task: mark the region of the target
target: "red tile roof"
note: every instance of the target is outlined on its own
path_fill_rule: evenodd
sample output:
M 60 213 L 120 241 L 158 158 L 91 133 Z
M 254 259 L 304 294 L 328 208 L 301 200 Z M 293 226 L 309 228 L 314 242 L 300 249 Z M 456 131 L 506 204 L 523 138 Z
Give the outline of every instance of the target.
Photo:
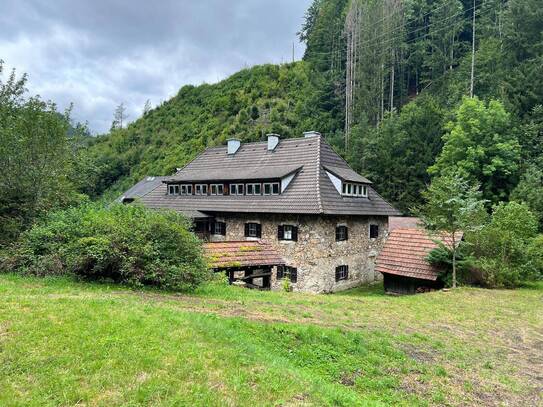
M 265 266 L 284 265 L 285 261 L 277 251 L 269 243 L 262 241 L 228 241 L 226 242 L 213 242 L 204 244 L 204 251 L 211 268 L 249 267 L 252 266 Z
M 407 217 L 393 216 L 389 216 L 389 226 L 388 228 L 389 232 L 399 228 L 417 228 L 420 223 L 420 219 L 416 217 Z
M 427 262 L 426 257 L 430 251 L 438 246 L 423 228 L 399 228 L 392 231 L 388 237 L 384 247 L 377 259 L 376 268 L 378 272 L 434 281 L 437 280 L 438 275 L 441 270 Z M 449 240 L 445 238 L 440 239 L 448 245 Z

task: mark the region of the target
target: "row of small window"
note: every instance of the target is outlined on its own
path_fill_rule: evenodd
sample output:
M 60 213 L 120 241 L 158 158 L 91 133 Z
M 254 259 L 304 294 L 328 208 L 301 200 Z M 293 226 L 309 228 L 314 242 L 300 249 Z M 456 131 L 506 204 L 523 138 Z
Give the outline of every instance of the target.
M 278 225 L 278 240 L 293 241 L 298 241 L 298 227 L 293 225 Z M 245 237 L 261 238 L 261 224 L 251 222 L 245 224 Z M 344 241 L 348 240 L 348 227 L 343 225 L 336 226 L 336 241 Z M 214 222 L 212 232 L 216 235 L 226 235 L 226 222 Z M 379 226 L 374 224 L 370 224 L 369 236 L 371 239 L 375 239 L 379 237 Z
M 344 241 L 348 240 L 348 227 L 343 225 L 339 225 L 337 226 L 336 227 L 336 241 Z M 369 238 L 371 239 L 375 239 L 379 237 L 379 226 L 375 224 L 370 224 L 369 233 Z
M 293 267 L 287 266 L 277 266 L 277 279 L 279 280 L 289 278 L 292 283 L 297 283 L 297 269 Z M 348 280 L 349 273 L 349 269 L 348 265 L 341 265 L 336 267 L 335 272 L 335 282 L 346 280 Z
M 278 195 L 280 192 L 280 184 L 277 182 L 273 183 L 229 184 L 229 195 Z M 225 189 L 223 184 L 196 184 L 194 186 L 194 195 L 208 195 L 208 190 L 210 195 L 225 195 Z M 172 184 L 168 186 L 168 195 L 193 195 L 193 184 L 184 184 L 178 185 Z
M 346 196 L 367 197 L 368 195 L 367 186 L 365 185 L 349 183 L 343 183 L 342 186 L 342 195 Z

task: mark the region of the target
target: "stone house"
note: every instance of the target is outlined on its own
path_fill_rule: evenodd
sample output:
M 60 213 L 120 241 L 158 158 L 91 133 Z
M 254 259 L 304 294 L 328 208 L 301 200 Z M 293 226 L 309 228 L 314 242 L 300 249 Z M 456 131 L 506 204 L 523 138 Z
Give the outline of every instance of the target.
M 265 288 L 279 288 L 283 279 L 288 278 L 294 290 L 314 292 L 331 292 L 345 289 L 381 278 L 375 270 L 374 263 L 387 235 L 388 217 L 399 213 L 377 193 L 369 180 L 353 171 L 318 132 L 306 132 L 303 137 L 281 140 L 277 134 L 267 135 L 267 142 L 243 143 L 238 140 L 229 140 L 227 146 L 208 148 L 188 164 L 169 177 L 148 177 L 126 192 L 121 200 L 126 203 L 138 198 L 147 208 L 166 208 L 181 212 L 193 219 L 196 233 L 207 242 L 207 247 L 213 251 L 213 242 L 233 242 L 262 241 L 271 246 L 284 261 L 267 264 L 263 256 L 255 256 L 254 267 L 241 278 L 253 285 Z M 232 282 L 235 277 L 237 262 L 231 262 L 228 272 Z M 238 250 L 250 250 L 239 243 Z M 247 252 L 240 257 L 247 261 Z

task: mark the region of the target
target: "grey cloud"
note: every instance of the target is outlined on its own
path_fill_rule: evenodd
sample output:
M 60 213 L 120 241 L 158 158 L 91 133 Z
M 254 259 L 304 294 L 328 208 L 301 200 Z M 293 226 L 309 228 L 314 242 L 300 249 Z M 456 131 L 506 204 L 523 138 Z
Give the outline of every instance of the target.
M 61 0 L 51 1 L 30 1 L 4 0 L 0 17 L 0 58 L 5 60 L 7 68 L 15 67 L 19 72 L 27 72 L 30 78 L 29 87 L 30 91 L 57 102 L 62 109 L 74 101 L 74 118 L 81 121 L 88 120 L 93 131 L 104 132 L 109 128 L 114 107 L 122 101 L 126 102 L 132 119 L 139 116 L 145 100 L 150 99 L 154 105 L 174 95 L 182 85 L 217 81 L 246 66 L 271 62 L 276 63 L 290 59 L 291 47 L 305 11 L 312 0 L 247 0 L 227 1 L 211 0 L 189 1 L 110 1 L 106 0 L 86 1 Z M 296 52 L 299 59 L 304 47 L 296 42 Z

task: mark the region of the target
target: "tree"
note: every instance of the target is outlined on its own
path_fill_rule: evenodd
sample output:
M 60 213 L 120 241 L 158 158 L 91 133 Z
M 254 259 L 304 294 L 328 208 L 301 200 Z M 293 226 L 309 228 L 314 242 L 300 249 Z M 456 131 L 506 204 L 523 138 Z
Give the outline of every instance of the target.
M 126 106 L 125 108 L 124 102 L 121 102 L 116 108 L 114 114 L 114 119 L 112 123 L 112 129 L 121 129 L 123 128 L 123 124 L 129 116 L 126 113 Z
M 0 81 L 0 174 L 0 243 L 12 240 L 36 218 L 52 208 L 59 208 L 79 200 L 79 198 L 69 178 L 71 162 L 71 151 L 67 134 L 70 127 L 69 109 L 63 114 L 58 112 L 54 103 L 43 101 L 38 97 L 25 98 L 27 75 L 17 79 L 14 70 L 6 82 Z M 2 72 L 2 65 L 0 61 L 0 75 Z
M 454 120 L 447 124 L 448 133 L 443 137 L 444 146 L 434 165 L 429 168 L 429 173 L 434 176 L 446 173 L 453 169 L 457 171 L 470 182 L 480 184 L 483 192 L 483 197 L 493 203 L 507 199 L 516 182 L 516 178 L 519 170 L 520 148 L 517 136 L 510 116 L 499 101 L 492 100 L 487 104 L 476 98 L 465 98 L 455 113 Z
M 469 182 L 456 173 L 450 173 L 434 178 L 427 190 L 422 193 L 425 203 L 420 207 L 414 210 L 427 230 L 440 237 L 443 243 L 452 254 L 452 287 L 456 288 L 457 284 L 456 277 L 458 247 L 460 243 L 460 234 L 480 229 L 486 216 L 486 212 L 484 208 L 484 202 L 481 198 L 481 193 L 478 186 Z
M 540 166 L 533 164 L 528 167 L 526 171 L 522 176 L 518 186 L 513 191 L 510 198 L 515 201 L 525 203 L 538 218 L 540 222 L 540 227 L 543 231 L 543 171 Z
M 147 99 L 144 105 L 143 112 L 143 116 L 147 115 L 150 111 L 152 108 L 151 103 L 149 99 Z

